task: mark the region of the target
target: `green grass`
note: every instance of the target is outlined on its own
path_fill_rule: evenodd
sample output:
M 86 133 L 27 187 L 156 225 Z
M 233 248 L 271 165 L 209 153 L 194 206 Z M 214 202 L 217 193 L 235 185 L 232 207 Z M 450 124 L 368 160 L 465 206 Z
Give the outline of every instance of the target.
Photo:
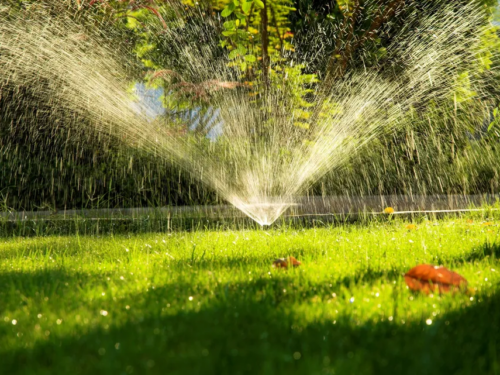
M 54 236 L 27 238 L 0 238 L 0 374 L 405 374 L 500 374 L 500 252 L 498 220 L 486 226 L 479 219 L 470 224 L 463 218 L 419 222 L 415 230 L 408 230 L 402 221 L 305 229 L 285 228 L 263 231 L 213 231 L 93 236 Z M 404 284 L 403 272 L 420 263 L 442 264 L 460 273 L 469 281 L 470 294 L 425 295 L 412 294 Z M 286 271 L 271 268 L 272 260 L 292 254 L 304 263 L 301 267 Z

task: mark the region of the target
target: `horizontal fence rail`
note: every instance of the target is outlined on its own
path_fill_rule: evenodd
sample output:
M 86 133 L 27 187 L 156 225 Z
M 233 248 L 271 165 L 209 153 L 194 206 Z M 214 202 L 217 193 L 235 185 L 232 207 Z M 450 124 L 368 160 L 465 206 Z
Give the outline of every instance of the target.
M 382 215 L 386 207 L 392 207 L 395 215 L 434 214 L 455 213 L 477 211 L 481 211 L 481 207 L 487 205 L 491 206 L 499 201 L 500 195 L 485 194 L 479 195 L 433 195 L 429 196 L 419 195 L 347 196 L 306 196 L 297 198 L 282 216 L 283 219 L 292 218 L 312 218 L 317 217 L 354 218 L 359 216 Z M 246 215 L 231 205 L 218 205 L 214 206 L 188 206 L 145 208 L 112 208 L 90 209 L 0 212 L 0 220 L 16 222 L 23 221 L 52 221 L 81 219 L 90 220 L 129 220 L 149 218 L 166 219 L 224 220 L 229 219 L 245 219 Z

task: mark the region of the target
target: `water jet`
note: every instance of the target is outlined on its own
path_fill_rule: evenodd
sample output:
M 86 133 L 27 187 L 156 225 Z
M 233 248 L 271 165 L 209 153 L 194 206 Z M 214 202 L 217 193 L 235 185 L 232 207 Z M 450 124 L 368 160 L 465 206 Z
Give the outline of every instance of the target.
M 436 106 L 448 101 L 454 90 L 466 85 L 468 91 L 480 96 L 487 92 L 482 88 L 489 83 L 480 77 L 464 76 L 464 62 L 482 53 L 480 29 L 484 16 L 481 9 L 473 5 L 458 9 L 452 6 L 428 12 L 424 19 L 415 14 L 387 49 L 393 60 L 404 60 L 403 68 L 393 72 L 385 66 L 353 72 L 344 78 L 333 81 L 327 92 L 307 94 L 307 105 L 313 109 L 305 115 L 306 107 L 298 108 L 289 98 L 290 94 L 284 87 L 270 88 L 257 100 L 249 94 L 249 86 L 235 81 L 235 73 L 228 61 L 204 60 L 190 52 L 190 46 L 174 43 L 179 33 L 199 33 L 180 24 L 162 31 L 172 42 L 171 49 L 205 78 L 196 84 L 186 80 L 183 73 L 165 69 L 151 72 L 155 80 L 167 81 L 180 90 L 195 115 L 200 101 L 210 97 L 210 104 L 203 114 L 208 118 L 188 118 L 171 111 L 152 119 L 150 114 L 155 112 L 151 104 L 143 103 L 140 112 L 132 106 L 126 65 L 102 39 L 106 36 L 94 31 L 89 22 L 75 20 L 69 12 L 63 12 L 56 16 L 43 7 L 32 6 L 27 10 L 6 14 L 0 13 L 0 64 L 4 73 L 0 79 L 0 91 L 14 92 L 28 85 L 35 96 L 49 98 L 54 107 L 54 116 L 64 111 L 87 121 L 72 126 L 88 128 L 97 133 L 117 140 L 127 147 L 140 149 L 159 158 L 169 159 L 217 192 L 221 197 L 263 226 L 270 225 L 296 202 L 297 198 L 328 172 L 340 170 L 349 158 L 379 136 L 408 125 L 411 119 L 407 114 L 429 104 Z M 479 110 L 467 114 L 461 121 L 474 123 Z M 209 40 L 205 53 L 212 53 L 211 46 L 218 45 L 219 41 Z M 33 128 L 37 126 L 37 116 L 27 118 Z M 307 65 L 307 59 L 294 65 Z

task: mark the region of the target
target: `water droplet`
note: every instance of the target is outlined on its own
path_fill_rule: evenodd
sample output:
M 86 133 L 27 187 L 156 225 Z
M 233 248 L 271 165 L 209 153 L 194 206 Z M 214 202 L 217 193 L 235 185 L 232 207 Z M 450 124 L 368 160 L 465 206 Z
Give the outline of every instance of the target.
M 17 325 L 17 320 L 13 319 L 11 323 L 13 324 L 11 325 Z
M 427 325 L 431 325 L 432 323 L 432 319 L 427 319 L 426 322 Z

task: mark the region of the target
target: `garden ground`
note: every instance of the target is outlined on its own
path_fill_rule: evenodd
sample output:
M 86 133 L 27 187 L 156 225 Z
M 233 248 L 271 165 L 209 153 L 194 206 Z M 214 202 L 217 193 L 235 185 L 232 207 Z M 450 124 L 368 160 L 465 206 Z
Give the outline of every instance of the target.
M 436 221 L 422 219 L 415 223 L 393 220 L 315 228 L 280 227 L 268 230 L 231 230 L 89 236 L 0 237 L 0 374 L 302 374 L 500 374 L 500 264 L 499 219 L 469 216 Z M 402 275 L 413 266 L 423 263 L 441 264 L 463 275 L 469 282 L 469 293 L 422 295 L 409 292 Z M 287 270 L 274 269 L 273 259 L 293 255 L 303 263 L 299 268 Z

